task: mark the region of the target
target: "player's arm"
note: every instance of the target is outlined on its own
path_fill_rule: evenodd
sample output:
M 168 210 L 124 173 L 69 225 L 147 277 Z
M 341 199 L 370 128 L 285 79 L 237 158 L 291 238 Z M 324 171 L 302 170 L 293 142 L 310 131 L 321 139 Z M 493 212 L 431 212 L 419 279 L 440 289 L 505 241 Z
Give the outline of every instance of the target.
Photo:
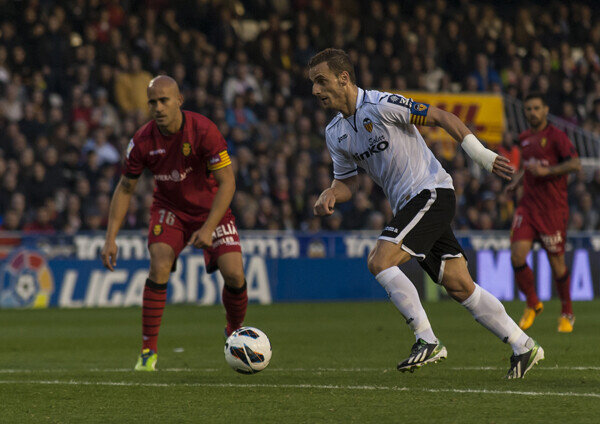
M 137 178 L 133 178 L 123 175 L 120 180 L 115 190 L 110 205 L 107 229 L 105 243 L 101 253 L 102 260 L 105 267 L 112 271 L 116 265 L 116 258 L 118 249 L 116 243 L 116 237 L 125 217 L 130 204 L 131 198 L 134 193 L 138 180 Z
M 342 180 L 334 179 L 332 185 L 322 192 L 314 206 L 314 215 L 323 216 L 331 215 L 334 211 L 334 207 L 336 203 L 342 203 L 350 200 L 357 189 L 358 185 L 358 177 L 355 175 Z
M 205 222 L 201 228 L 192 234 L 187 245 L 193 245 L 199 248 L 204 248 L 212 246 L 212 235 L 216 228 L 228 209 L 230 205 L 234 195 L 236 187 L 234 172 L 229 160 L 229 165 L 212 170 L 212 172 L 218 184 L 218 190 L 213 200 L 209 214 Z
M 461 120 L 454 114 L 443 110 L 434 106 L 429 105 L 426 111 L 426 118 L 422 120 L 422 124 L 430 126 L 439 126 L 460 143 L 465 152 L 479 165 L 485 169 L 505 179 L 510 181 L 514 172 L 513 168 L 509 164 L 508 159 L 484 147 Z
M 527 170 L 536 177 L 554 176 L 558 176 L 573 172 L 578 172 L 581 168 L 581 163 L 579 157 L 572 157 L 554 166 L 544 166 L 538 163 L 534 163 L 527 166 Z

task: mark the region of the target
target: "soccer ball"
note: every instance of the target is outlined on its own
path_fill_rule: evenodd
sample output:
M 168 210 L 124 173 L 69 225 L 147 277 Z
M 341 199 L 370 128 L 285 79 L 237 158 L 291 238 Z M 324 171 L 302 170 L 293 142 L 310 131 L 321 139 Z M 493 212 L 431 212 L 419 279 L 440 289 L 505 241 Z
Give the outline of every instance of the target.
M 242 327 L 233 332 L 226 340 L 224 350 L 226 362 L 236 371 L 243 374 L 253 374 L 261 371 L 266 368 L 270 361 L 272 353 L 271 345 L 269 340 L 265 333 L 256 328 L 250 327 Z

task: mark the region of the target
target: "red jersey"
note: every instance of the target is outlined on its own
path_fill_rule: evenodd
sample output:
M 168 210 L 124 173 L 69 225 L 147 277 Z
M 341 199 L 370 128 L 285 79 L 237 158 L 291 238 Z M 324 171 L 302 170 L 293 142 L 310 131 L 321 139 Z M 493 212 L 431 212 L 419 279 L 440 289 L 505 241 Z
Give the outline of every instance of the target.
M 555 212 L 568 213 L 567 192 L 567 175 L 536 177 L 526 170 L 528 164 L 538 162 L 544 166 L 553 166 L 573 157 L 577 157 L 577 152 L 566 134 L 549 123 L 543 130 L 536 133 L 529 129 L 520 134 L 519 138 L 522 155 L 522 162 L 525 169 L 524 178 L 524 191 L 519 206 L 524 206 L 543 215 Z
M 211 172 L 231 164 L 227 151 L 227 144 L 214 123 L 204 116 L 194 112 L 182 111 L 183 117 L 182 127 L 177 133 L 163 136 L 154 120 L 146 124 L 135 133 L 128 146 L 123 174 L 130 178 L 136 178 L 140 176 L 144 168 L 148 168 L 155 177 L 154 205 L 167 208 L 177 214 L 198 219 L 206 219 L 219 186 Z

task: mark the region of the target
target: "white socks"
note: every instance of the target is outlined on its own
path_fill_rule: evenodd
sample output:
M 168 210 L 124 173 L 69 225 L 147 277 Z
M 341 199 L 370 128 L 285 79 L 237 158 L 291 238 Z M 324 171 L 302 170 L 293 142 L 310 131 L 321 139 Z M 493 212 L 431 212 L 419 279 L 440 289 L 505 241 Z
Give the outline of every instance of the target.
M 498 337 L 505 343 L 509 343 L 516 356 L 524 353 L 531 349 L 532 342 L 527 344 L 529 338 L 507 314 L 503 305 L 498 299 L 475 283 L 475 289 L 471 296 L 461 303 L 474 317 L 480 323 Z
M 438 341 L 433 332 L 427 316 L 421 304 L 419 296 L 415 287 L 405 274 L 396 266 L 394 266 L 380 272 L 376 277 L 377 281 L 381 284 L 388 294 L 390 299 L 406 319 L 406 322 L 413 331 L 417 341 L 420 337 L 428 343 L 437 343 Z

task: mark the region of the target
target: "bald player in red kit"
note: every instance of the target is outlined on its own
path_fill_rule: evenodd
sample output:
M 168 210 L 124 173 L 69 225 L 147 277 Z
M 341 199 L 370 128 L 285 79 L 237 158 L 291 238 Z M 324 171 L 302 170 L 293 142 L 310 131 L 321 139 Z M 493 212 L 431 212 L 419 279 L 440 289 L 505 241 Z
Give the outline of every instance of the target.
M 566 231 L 569 211 L 567 200 L 567 174 L 580 170 L 581 166 L 576 150 L 566 134 L 547 122 L 548 107 L 541 95 L 533 93 L 526 97 L 524 105 L 526 118 L 531 128 L 519 135 L 523 167 L 507 188 L 508 192 L 513 191 L 523 181 L 523 194 L 514 217 L 511 230 L 511 259 L 516 282 L 521 292 L 525 294 L 527 304 L 519 325 L 524 330 L 532 325 L 536 316 L 543 312 L 543 305 L 537 297 L 533 272 L 525 261 L 531 249 L 533 241 L 539 241 L 547 253 L 557 291 L 562 304 L 558 327 L 558 331 L 564 333 L 572 332 L 575 319 L 573 313 L 570 292 L 570 274 L 565 263 L 565 254 Z
M 128 144 L 123 174 L 112 198 L 105 242 L 101 255 L 104 266 L 113 271 L 116 265 L 117 247 L 115 240 L 125 216 L 138 180 L 144 168 L 148 168 L 154 176 L 155 184 L 148 239 L 150 255 L 150 268 L 143 295 L 142 320 L 143 348 L 134 369 L 140 371 L 155 371 L 157 362 L 157 340 L 166 298 L 168 279 L 179 253 L 187 244 L 203 249 L 208 273 L 220 270 L 225 282 L 222 294 L 227 320 L 226 335 L 241 327 L 244 319 L 248 300 L 239 238 L 234 218 L 229 207 L 235 191 L 235 178 L 225 141 L 214 123 L 200 114 L 181 110 L 183 99 L 176 82 L 168 76 L 158 76 L 150 82 L 147 91 L 149 109 L 153 120 L 139 129 Z

